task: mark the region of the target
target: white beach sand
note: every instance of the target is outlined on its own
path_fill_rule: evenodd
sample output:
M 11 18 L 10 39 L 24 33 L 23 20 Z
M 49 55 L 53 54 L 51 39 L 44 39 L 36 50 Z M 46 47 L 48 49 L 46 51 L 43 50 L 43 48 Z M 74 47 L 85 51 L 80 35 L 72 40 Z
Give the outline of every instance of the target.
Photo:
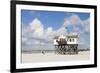
M 52 62 L 57 61 L 69 61 L 82 60 L 89 60 L 90 56 L 90 52 L 89 51 L 85 51 L 83 52 L 79 52 L 78 54 L 74 55 L 61 55 L 53 53 L 44 53 L 46 54 L 39 53 L 35 54 L 33 53 L 29 54 L 25 53 L 22 53 L 22 63 L 26 63 L 39 62 L 50 62 L 54 61 Z

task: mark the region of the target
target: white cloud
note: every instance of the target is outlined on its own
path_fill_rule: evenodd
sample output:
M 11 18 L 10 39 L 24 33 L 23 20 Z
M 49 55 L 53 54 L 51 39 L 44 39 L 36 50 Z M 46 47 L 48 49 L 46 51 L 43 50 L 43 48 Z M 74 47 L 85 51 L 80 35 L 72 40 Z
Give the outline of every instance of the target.
M 65 17 L 63 26 L 65 27 L 69 25 L 70 23 L 70 22 L 68 18 L 66 18 Z
M 51 34 L 53 32 L 53 28 L 52 27 L 48 27 L 46 32 L 48 33 L 46 34 Z
M 71 24 L 75 25 L 80 24 L 81 24 L 82 21 L 81 20 L 78 15 L 74 15 L 76 14 L 72 15 L 69 19 Z
M 29 25 L 30 30 L 31 28 L 31 33 L 33 37 L 42 39 L 44 34 L 44 29 L 43 25 L 40 21 L 40 20 L 36 18 L 37 19 L 34 19 Z M 29 31 L 29 33 L 30 33 L 30 32 Z
M 85 20 L 84 21 L 85 32 L 91 33 L 90 32 L 90 19 L 89 18 Z
M 78 15 L 74 14 L 69 17 L 66 17 L 64 20 L 64 24 L 62 24 L 66 27 L 69 25 L 74 25 L 72 26 L 78 25 L 82 25 L 82 21 Z
M 46 28 L 48 29 L 44 29 L 44 27 L 42 23 L 39 19 L 35 18 L 37 19 L 35 19 L 27 26 L 24 27 L 26 28 L 22 28 L 22 36 L 23 34 L 22 38 L 22 42 L 25 43 L 25 44 L 31 46 L 29 45 L 42 44 L 43 45 L 52 43 L 53 41 L 54 36 L 60 35 L 64 34 L 63 35 L 67 34 L 66 28 L 62 26 L 62 27 L 57 30 L 53 30 L 53 28 L 51 27 Z
M 45 45 L 46 43 L 47 41 L 48 43 L 51 42 L 51 36 L 50 36 L 51 34 L 53 38 L 52 32 L 53 34 L 53 30 L 52 27 L 48 27 L 47 29 L 44 29 L 43 25 L 40 20 L 36 18 L 36 19 L 33 20 L 29 25 L 22 28 L 22 42 L 23 46 L 30 46 L 28 47 L 31 48 L 34 46 L 32 45 L 40 45 L 38 44 Z M 26 45 L 24 45 L 24 44 L 25 44 Z M 25 48 L 26 47 L 24 47 L 24 48 Z
M 67 26 L 72 25 L 74 26 L 73 30 L 75 31 L 70 33 L 78 33 L 80 37 L 80 34 L 83 34 L 85 32 L 89 32 L 90 28 L 89 29 L 90 25 L 90 20 L 89 19 L 83 20 L 81 20 L 79 16 L 74 14 L 74 15 L 71 16 L 67 18 L 65 18 L 64 23 L 59 29 L 55 30 L 54 31 L 53 27 L 49 27 L 46 29 L 44 29 L 44 27 L 42 23 L 39 19 L 35 18 L 34 21 L 33 19 L 31 23 L 28 23 L 30 24 L 24 27 L 23 25 L 22 32 L 22 43 L 30 47 L 31 48 L 35 46 L 36 47 L 35 45 L 41 45 L 39 44 L 43 45 L 46 45 L 47 46 L 51 44 L 52 44 L 54 36 L 55 37 L 56 36 L 63 35 L 67 35 L 68 34 L 66 28 Z M 80 25 L 85 28 L 84 29 L 83 31 L 78 27 L 75 25 Z M 83 43 L 85 42 L 80 42 Z
M 59 35 L 57 36 L 62 35 L 67 35 L 67 31 L 65 27 L 63 27 L 59 28 L 56 32 L 55 30 L 55 35 Z
M 80 39 L 79 38 L 79 43 L 86 45 L 89 45 L 87 41 L 87 37 L 88 39 L 90 38 L 85 36 L 90 34 L 86 34 L 86 33 L 90 33 L 90 18 L 83 20 L 77 15 L 76 14 L 72 14 L 71 16 L 65 18 L 63 26 L 66 27 L 70 26 L 74 28 L 72 28 L 73 30 L 74 31 L 70 32 L 71 34 L 76 33 L 78 34 Z M 86 37 L 83 37 L 84 36 Z
M 45 35 L 49 37 L 51 36 L 51 38 L 54 34 L 53 28 L 52 27 L 48 27 L 45 31 Z
M 80 17 L 78 15 L 75 14 L 71 15 L 71 16 L 64 19 L 64 23 L 63 26 L 66 27 L 70 25 L 71 25 L 75 28 L 73 29 L 79 33 L 83 33 L 82 32 L 79 28 L 78 26 L 77 28 L 77 25 L 83 27 L 84 31 L 83 29 L 83 32 L 87 32 L 90 33 L 90 18 L 89 18 L 85 20 L 80 19 Z
M 43 26 L 39 19 L 37 19 L 37 18 L 33 20 L 30 24 L 31 31 L 32 30 L 36 30 L 40 29 L 43 30 Z

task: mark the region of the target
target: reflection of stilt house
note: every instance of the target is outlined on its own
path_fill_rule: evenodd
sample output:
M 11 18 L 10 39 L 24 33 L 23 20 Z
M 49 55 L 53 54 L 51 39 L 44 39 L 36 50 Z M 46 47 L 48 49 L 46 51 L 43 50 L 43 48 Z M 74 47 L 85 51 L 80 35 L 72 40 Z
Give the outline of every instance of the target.
M 62 36 L 56 37 L 55 36 L 54 41 L 55 49 L 56 47 L 55 53 L 60 54 L 78 54 L 78 35 L 70 35 L 66 36 L 60 35 Z

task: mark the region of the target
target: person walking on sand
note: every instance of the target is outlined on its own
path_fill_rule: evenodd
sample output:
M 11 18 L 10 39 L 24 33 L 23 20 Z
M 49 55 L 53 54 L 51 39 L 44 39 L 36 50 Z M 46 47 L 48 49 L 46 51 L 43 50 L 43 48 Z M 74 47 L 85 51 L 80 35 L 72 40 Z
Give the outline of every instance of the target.
M 42 53 L 43 54 L 45 54 L 43 50 Z

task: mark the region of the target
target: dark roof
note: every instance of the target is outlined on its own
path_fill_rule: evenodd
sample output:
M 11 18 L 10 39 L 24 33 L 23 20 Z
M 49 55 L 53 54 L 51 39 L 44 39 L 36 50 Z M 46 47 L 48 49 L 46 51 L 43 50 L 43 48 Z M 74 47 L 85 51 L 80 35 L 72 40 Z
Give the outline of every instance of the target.
M 69 35 L 66 37 L 71 38 L 78 38 L 78 35 Z
M 68 35 L 65 37 L 70 38 L 78 38 L 80 36 L 76 35 Z M 52 39 L 58 39 L 59 36 L 56 36 Z

